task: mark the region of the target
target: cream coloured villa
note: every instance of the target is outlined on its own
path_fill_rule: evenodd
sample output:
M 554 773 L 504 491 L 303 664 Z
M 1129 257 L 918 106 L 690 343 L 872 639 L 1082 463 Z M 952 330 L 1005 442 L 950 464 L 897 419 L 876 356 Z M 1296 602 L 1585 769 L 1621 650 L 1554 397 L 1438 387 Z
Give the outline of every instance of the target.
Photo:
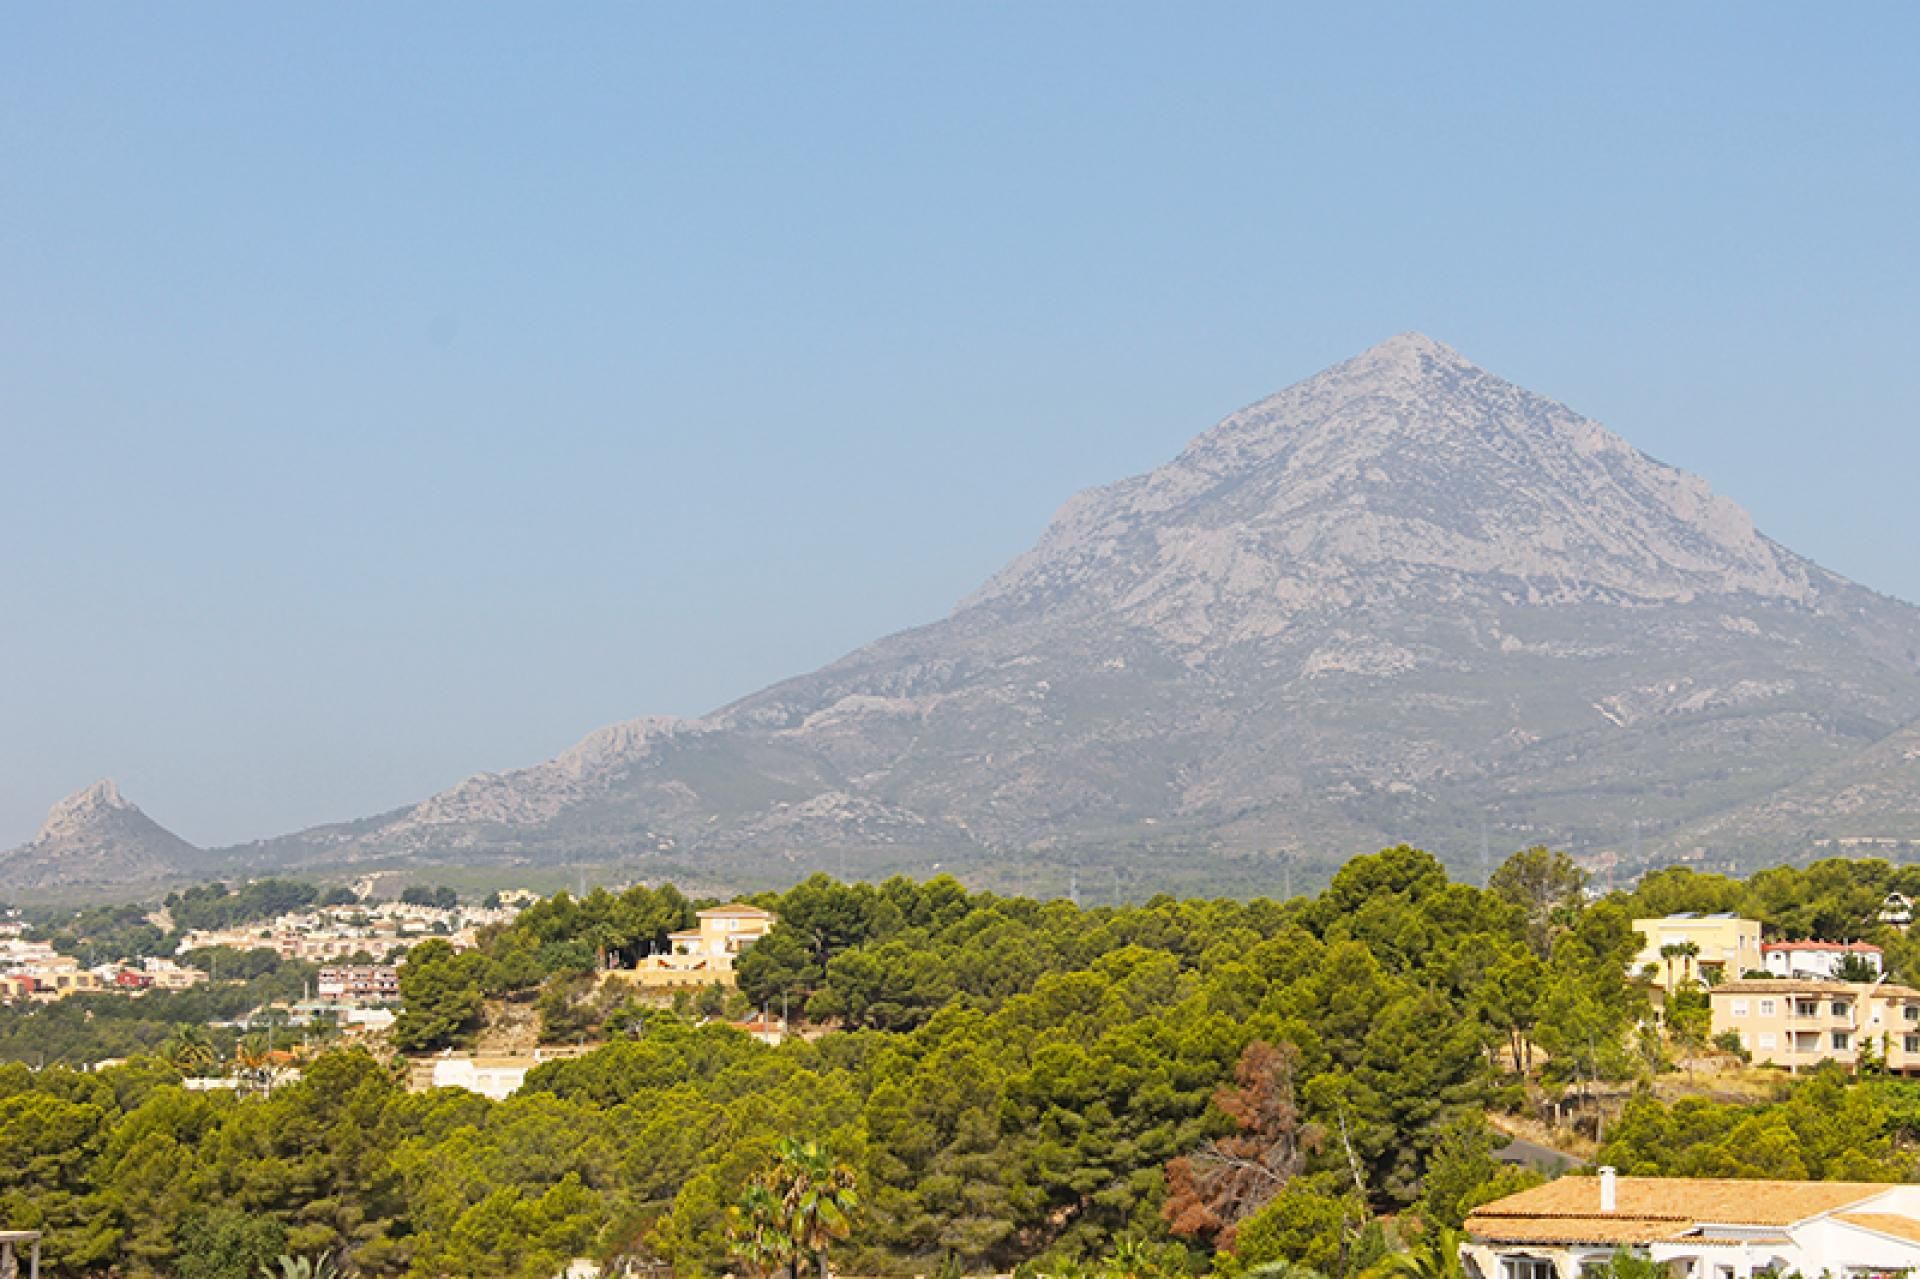
M 1634 919 L 1632 925 L 1642 940 L 1642 949 L 1633 962 L 1632 973 L 1648 975 L 1668 991 L 1690 982 L 1736 978 L 1763 967 L 1761 923 L 1728 913 L 1704 914 L 1685 912 L 1662 917 Z M 1679 956 L 1662 955 L 1664 947 L 1691 946 L 1691 953 Z
M 1467 1219 L 1461 1257 L 1470 1279 L 1583 1279 L 1621 1250 L 1664 1264 L 1674 1279 L 1754 1279 L 1758 1276 L 1830 1276 L 1834 1279 L 1866 1279 L 1920 1269 L 1920 1185 L 1623 1177 L 1604 1167 L 1597 1176 L 1563 1178 L 1479 1207 Z
M 1735 1033 L 1756 1062 L 1793 1067 L 1812 1067 L 1828 1061 L 1857 1066 L 1863 1049 L 1896 1074 L 1920 1072 L 1920 989 L 1884 981 L 1855 983 L 1803 977 L 1795 980 L 1760 979 L 1725 982 L 1709 992 L 1712 1034 Z
M 734 984 L 733 964 L 745 949 L 771 931 L 778 920 L 774 913 L 743 903 L 734 903 L 697 912 L 698 927 L 669 934 L 670 952 L 643 958 L 636 972 L 643 985 L 656 986 Z

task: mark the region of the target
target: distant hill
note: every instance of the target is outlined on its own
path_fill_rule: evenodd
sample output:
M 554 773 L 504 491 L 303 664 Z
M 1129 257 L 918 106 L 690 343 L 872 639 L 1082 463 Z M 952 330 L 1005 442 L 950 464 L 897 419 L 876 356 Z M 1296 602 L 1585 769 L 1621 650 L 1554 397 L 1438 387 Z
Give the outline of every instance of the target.
M 1920 611 L 1857 586 L 1768 540 L 1739 506 L 1568 408 L 1499 379 L 1429 337 L 1405 334 L 1230 416 L 1157 470 L 1072 497 L 1036 544 L 940 621 L 893 636 L 696 720 L 640 719 L 599 731 L 559 758 L 518 772 L 472 778 L 409 809 L 222 852 L 227 863 L 265 867 L 382 862 L 619 860 L 640 873 L 663 858 L 742 878 L 943 867 L 1006 886 L 1055 892 L 1071 884 L 1267 891 L 1387 842 L 1416 841 L 1470 874 L 1482 856 L 1534 842 L 1626 858 L 1790 856 L 1820 838 L 1920 834 L 1920 758 L 1897 746 L 1920 717 Z M 1854 777 L 1871 780 L 1871 795 L 1841 805 Z
M 154 822 L 140 809 L 123 798 L 113 780 L 102 780 L 54 804 L 34 840 L 0 855 L 0 895 L 57 888 L 111 887 L 183 877 L 194 873 L 204 860 L 202 851 Z

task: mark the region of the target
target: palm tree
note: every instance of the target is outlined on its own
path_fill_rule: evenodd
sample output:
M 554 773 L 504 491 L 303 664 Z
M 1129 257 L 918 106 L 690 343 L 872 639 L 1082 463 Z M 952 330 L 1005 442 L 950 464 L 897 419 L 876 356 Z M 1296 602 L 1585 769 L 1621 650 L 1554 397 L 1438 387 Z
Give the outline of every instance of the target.
M 728 1210 L 727 1234 L 734 1254 L 760 1275 L 791 1274 L 796 1255 L 781 1199 L 763 1178 L 749 1185 L 738 1204 Z
M 1674 960 L 1684 954 L 1682 943 L 1670 943 L 1662 944 L 1659 950 L 1659 954 L 1666 966 L 1666 989 L 1670 994 L 1675 988 L 1673 970 Z
M 1391 1255 L 1366 1271 L 1362 1279 L 1464 1279 L 1464 1270 L 1460 1258 L 1461 1233 L 1441 1226 L 1426 1231 L 1411 1249 Z
M 1599 1272 L 1607 1279 L 1666 1279 L 1669 1273 L 1664 1263 L 1654 1261 L 1649 1258 L 1637 1257 L 1623 1249 L 1618 1249 Z
M 1280 1259 L 1256 1265 L 1245 1272 L 1244 1279 L 1326 1279 L 1323 1273 L 1311 1267 L 1285 1259 Z
M 1075 1257 L 1067 1257 L 1037 1272 L 1045 1279 L 1099 1279 L 1103 1272 L 1099 1268 L 1090 1266 L 1082 1259 Z
M 850 1166 L 834 1160 L 831 1153 L 817 1143 L 788 1138 L 780 1142 L 770 1188 L 779 1194 L 796 1260 L 803 1256 L 812 1260 L 821 1279 L 828 1277 L 828 1251 L 833 1241 L 851 1235 L 854 1215 L 859 1206 L 855 1173 Z
M 1128 1234 L 1117 1240 L 1105 1271 L 1116 1279 L 1154 1279 L 1162 1272 L 1158 1252 L 1136 1235 Z
M 205 1027 L 193 1024 L 184 1024 L 177 1027 L 162 1045 L 160 1051 L 162 1058 L 185 1075 L 210 1070 L 217 1061 L 217 1054 L 210 1035 Z
M 251 1086 L 264 1088 L 270 1080 L 271 1066 L 271 1053 L 265 1037 L 255 1034 L 244 1037 L 236 1044 L 233 1057 L 233 1064 L 238 1075 Z
M 1692 971 L 1694 966 L 1693 962 L 1700 953 L 1700 945 L 1696 942 L 1689 940 L 1678 944 L 1678 952 L 1683 960 L 1683 979 L 1690 980 Z
M 338 1279 L 339 1271 L 332 1255 L 327 1252 L 313 1255 L 283 1255 L 277 1259 L 277 1269 L 263 1263 L 258 1270 L 262 1279 Z

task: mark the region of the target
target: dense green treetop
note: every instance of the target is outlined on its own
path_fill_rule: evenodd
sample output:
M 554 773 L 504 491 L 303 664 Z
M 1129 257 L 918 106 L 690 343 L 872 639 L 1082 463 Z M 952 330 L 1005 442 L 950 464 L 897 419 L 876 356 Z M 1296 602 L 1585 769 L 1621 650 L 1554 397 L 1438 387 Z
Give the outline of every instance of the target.
M 1032 1267 L 1061 1274 L 1082 1258 L 1152 1257 L 1168 1273 L 1286 1261 L 1344 1279 L 1383 1258 L 1390 1234 L 1455 1229 L 1471 1207 L 1526 1181 L 1494 1160 L 1485 1115 L 1530 1070 L 1555 1089 L 1645 1073 L 1646 993 L 1626 975 L 1640 944 L 1630 920 L 1669 909 L 1768 907 L 1772 927 L 1835 918 L 1879 938 L 1878 904 L 1904 871 L 1820 866 L 1796 873 L 1812 900 L 1787 905 L 1778 871 L 1741 884 L 1677 871 L 1654 876 L 1638 892 L 1590 903 L 1554 854 L 1522 853 L 1485 890 L 1453 882 L 1430 856 L 1404 846 L 1352 861 L 1319 897 L 1280 901 L 1171 900 L 1101 909 L 968 892 L 952 879 L 841 885 L 823 877 L 756 899 L 781 921 L 738 965 L 745 998 L 810 1021 L 809 1034 L 770 1048 L 711 1015 L 724 1001 L 688 1001 L 683 1013 L 641 1004 L 599 975 L 662 948 L 699 906 L 668 886 L 547 898 L 464 954 L 430 940 L 407 963 L 397 1045 L 426 1052 L 470 1038 L 487 999 L 528 999 L 565 1039 L 607 1039 L 597 1052 L 540 1066 L 510 1101 L 404 1089 L 405 1067 L 353 1049 L 319 1055 L 297 1085 L 242 1093 L 190 1093 L 155 1055 L 97 1073 L 0 1066 L 0 1221 L 48 1231 L 49 1273 L 230 1275 L 269 1252 L 330 1256 L 368 1275 L 551 1276 L 575 1256 L 661 1262 L 688 1276 L 804 1264 L 827 1248 L 847 1272 L 904 1274 Z M 1920 1093 L 1898 1083 L 1817 1076 L 1756 1107 L 1635 1098 L 1602 1153 L 1627 1171 L 1752 1176 L 1906 1177 L 1920 1123 Z M 791 1184 L 796 1149 L 832 1176 L 848 1220 L 794 1249 L 792 1212 L 747 1196 Z M 14 1022 L 16 1042 L 113 1022 L 104 1000 L 68 1000 Z M 161 1044 L 131 1033 L 128 1055 Z

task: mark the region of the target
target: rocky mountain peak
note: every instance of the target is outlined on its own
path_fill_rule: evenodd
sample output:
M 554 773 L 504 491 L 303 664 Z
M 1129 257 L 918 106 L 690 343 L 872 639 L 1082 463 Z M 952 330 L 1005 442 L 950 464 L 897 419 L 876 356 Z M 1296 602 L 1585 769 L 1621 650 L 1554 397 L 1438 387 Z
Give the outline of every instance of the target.
M 1039 542 L 961 606 L 1112 610 L 1183 650 L 1277 636 L 1304 616 L 1417 597 L 1449 603 L 1647 601 L 1748 594 L 1811 605 L 1818 591 L 1811 567 L 1758 534 L 1746 513 L 1698 479 L 1649 458 L 1596 422 L 1485 371 L 1431 337 L 1405 333 L 1234 414 L 1198 437 L 1175 459 L 1150 473 L 1078 495 L 1064 506 Z
M 60 800 L 51 808 L 36 837 L 37 842 L 55 839 L 79 832 L 111 814 L 128 812 L 139 813 L 138 808 L 125 800 L 113 779 L 102 779 Z
M 112 779 L 102 779 L 54 804 L 34 840 L 0 856 L 0 886 L 23 888 L 59 887 L 163 878 L 180 874 L 198 857 L 200 850 L 159 825 L 123 796 Z
M 1435 437 L 1453 433 L 1472 435 L 1509 406 L 1472 405 L 1474 399 L 1499 390 L 1529 395 L 1481 370 L 1454 349 L 1421 333 L 1404 333 L 1238 411 L 1194 440 L 1178 460 L 1222 471 L 1257 465 L 1284 451 L 1315 426 L 1360 434 L 1377 446 L 1394 437 Z
M 1344 371 L 1357 378 L 1394 378 L 1410 382 L 1444 375 L 1449 370 L 1472 369 L 1470 362 L 1452 347 L 1423 333 L 1410 331 L 1387 339 L 1327 371 Z

